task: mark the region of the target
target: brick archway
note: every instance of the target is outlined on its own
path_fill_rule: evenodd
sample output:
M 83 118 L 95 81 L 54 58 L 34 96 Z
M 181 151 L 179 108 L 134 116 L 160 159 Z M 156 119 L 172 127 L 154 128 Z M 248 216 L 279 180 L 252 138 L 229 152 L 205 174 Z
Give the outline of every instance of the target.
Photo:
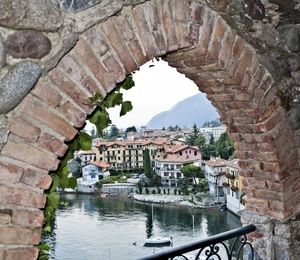
M 277 95 L 277 86 L 272 76 L 260 62 L 257 51 L 252 47 L 232 29 L 220 15 L 196 1 L 176 0 L 173 1 L 149 1 L 134 7 L 123 8 L 122 12 L 106 21 L 92 27 L 82 34 L 73 49 L 61 59 L 57 66 L 41 78 L 36 85 L 9 117 L 9 131 L 8 141 L 1 150 L 0 163 L 0 242 L 3 246 L 0 250 L 0 259 L 34 259 L 38 254 L 36 246 L 40 241 L 40 230 L 43 220 L 41 208 L 46 204 L 43 190 L 51 186 L 51 179 L 48 175 L 48 171 L 55 170 L 59 163 L 58 157 L 63 156 L 67 149 L 65 141 L 71 140 L 83 125 L 87 116 L 94 109 L 87 105 L 88 97 L 99 91 L 104 95 L 112 90 L 117 82 L 122 81 L 126 76 L 154 57 L 163 57 L 167 62 L 196 83 L 200 90 L 206 93 L 219 112 L 233 139 L 244 178 L 244 190 L 247 195 L 244 222 L 254 222 L 258 227 L 255 240 L 259 254 L 267 259 L 273 259 L 275 245 L 287 237 L 279 231 L 283 228 L 292 233 L 291 227 L 283 223 L 300 212 L 300 184 L 298 150 L 299 145 L 286 111 Z M 291 239 L 283 250 L 286 254 L 294 254 L 289 249 L 295 245 Z M 276 227 L 272 219 L 276 219 L 279 223 Z M 265 248 L 260 248 L 263 242 Z

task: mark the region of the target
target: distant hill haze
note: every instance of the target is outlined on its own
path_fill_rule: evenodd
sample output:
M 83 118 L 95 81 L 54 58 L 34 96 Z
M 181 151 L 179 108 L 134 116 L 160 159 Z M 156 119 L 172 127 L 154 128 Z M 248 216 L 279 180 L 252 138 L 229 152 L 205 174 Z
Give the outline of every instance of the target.
M 211 121 L 219 118 L 219 114 L 206 97 L 206 95 L 202 93 L 199 93 L 195 95 L 185 99 L 179 102 L 175 105 L 169 110 L 160 113 L 151 118 L 147 125 L 147 128 L 151 128 L 160 129 L 164 127 L 175 126 L 177 125 L 181 127 L 192 127 L 194 123 L 199 127 L 207 121 Z

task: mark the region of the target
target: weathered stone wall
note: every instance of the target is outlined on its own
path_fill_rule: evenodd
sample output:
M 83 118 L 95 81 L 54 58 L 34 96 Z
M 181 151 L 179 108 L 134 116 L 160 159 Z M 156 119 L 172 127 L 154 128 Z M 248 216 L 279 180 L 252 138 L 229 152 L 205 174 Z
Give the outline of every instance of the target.
M 294 259 L 299 241 L 299 221 L 290 219 L 298 214 L 300 209 L 299 142 L 300 129 L 298 92 L 299 76 L 299 2 L 278 0 L 273 2 L 255 0 L 239 1 L 217 0 L 208 2 L 192 0 L 114 0 L 73 1 L 65 0 L 53 1 L 31 0 L 26 2 L 19 0 L 9 1 L 3 0 L 0 5 L 0 155 L 0 259 L 35 259 L 38 253 L 36 246 L 40 240 L 40 231 L 43 221 L 42 209 L 46 202 L 43 190 L 49 188 L 51 181 L 48 172 L 56 169 L 67 148 L 65 141 L 70 141 L 84 124 L 86 116 L 94 110 L 88 104 L 88 98 L 98 91 L 104 96 L 129 74 L 154 57 L 162 57 L 196 83 L 217 108 L 233 139 L 244 178 L 244 190 L 246 194 L 246 214 L 243 220 L 257 225 L 258 229 L 252 236 L 260 257 L 264 259 Z M 283 246 L 277 247 L 283 241 Z

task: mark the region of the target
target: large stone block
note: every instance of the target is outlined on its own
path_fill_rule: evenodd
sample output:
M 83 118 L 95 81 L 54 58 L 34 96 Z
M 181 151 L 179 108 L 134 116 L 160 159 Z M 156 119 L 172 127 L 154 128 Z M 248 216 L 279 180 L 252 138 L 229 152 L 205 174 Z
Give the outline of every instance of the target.
M 25 1 L 21 0 L 4 0 L 0 2 L 0 26 L 7 27 L 17 29 L 34 29 L 42 31 L 55 31 L 59 29 L 63 23 L 61 13 L 55 1 L 53 0 L 43 1 L 45 0 L 29 0 Z
M 27 31 L 23 31 L 17 32 L 11 35 L 9 35 L 5 42 L 6 52 L 15 58 L 23 58 L 40 59 L 50 53 L 51 47 L 51 43 L 49 39 L 40 32 L 31 30 Z
M 42 71 L 40 65 L 30 61 L 24 61 L 19 63 L 18 63 L 10 68 L 8 73 L 4 76 L 0 82 L 0 114 L 7 112 L 13 108 L 18 105 L 31 89 L 40 77 Z

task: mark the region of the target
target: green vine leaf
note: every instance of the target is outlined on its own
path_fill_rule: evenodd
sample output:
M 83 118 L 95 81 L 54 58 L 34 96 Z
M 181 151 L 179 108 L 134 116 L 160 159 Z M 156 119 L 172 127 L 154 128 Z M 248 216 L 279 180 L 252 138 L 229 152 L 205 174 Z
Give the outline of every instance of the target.
M 48 194 L 46 194 L 47 198 L 47 206 L 53 209 L 57 208 L 59 200 L 59 198 L 57 192 L 52 192 Z
M 114 92 L 115 93 L 110 94 L 107 99 L 107 107 L 110 108 L 114 107 L 118 105 L 121 105 L 123 101 L 123 95 L 122 93 L 118 93 Z
M 59 180 L 59 186 L 64 189 L 69 187 L 69 182 L 68 178 L 66 174 L 62 174 L 60 179 Z
M 126 90 L 128 90 L 132 88 L 134 85 L 135 87 L 135 84 L 131 75 L 127 76 L 125 80 L 121 83 L 121 87 Z
M 52 229 L 50 225 L 48 225 L 44 227 L 43 230 L 45 232 L 50 233 Z
M 52 185 L 50 191 L 49 191 L 50 193 L 56 191 L 56 190 L 59 186 L 59 176 L 57 175 L 53 175 L 51 176 L 52 178 Z
M 104 111 L 97 110 L 89 120 L 92 123 L 96 126 L 97 130 L 97 131 L 101 136 L 103 132 L 103 131 L 111 122 L 108 112 L 106 110 Z
M 101 103 L 103 100 L 102 94 L 100 92 L 96 92 L 96 94 L 92 97 L 89 98 L 89 99 L 91 103 L 91 105 L 97 105 L 97 106 L 101 105 Z
M 77 179 L 73 177 L 69 177 L 71 178 L 68 178 L 69 186 L 70 188 L 75 189 L 77 185 Z
M 92 143 L 92 137 L 86 133 L 84 132 L 79 132 L 78 134 L 78 138 L 79 142 L 80 150 L 84 150 L 87 151 L 91 149 Z
M 48 251 L 52 248 L 47 244 L 45 243 L 41 243 L 39 246 L 40 251 L 41 250 Z
M 120 116 L 126 115 L 125 114 L 132 110 L 133 107 L 131 102 L 129 101 L 124 101 L 122 104 L 120 114 Z

